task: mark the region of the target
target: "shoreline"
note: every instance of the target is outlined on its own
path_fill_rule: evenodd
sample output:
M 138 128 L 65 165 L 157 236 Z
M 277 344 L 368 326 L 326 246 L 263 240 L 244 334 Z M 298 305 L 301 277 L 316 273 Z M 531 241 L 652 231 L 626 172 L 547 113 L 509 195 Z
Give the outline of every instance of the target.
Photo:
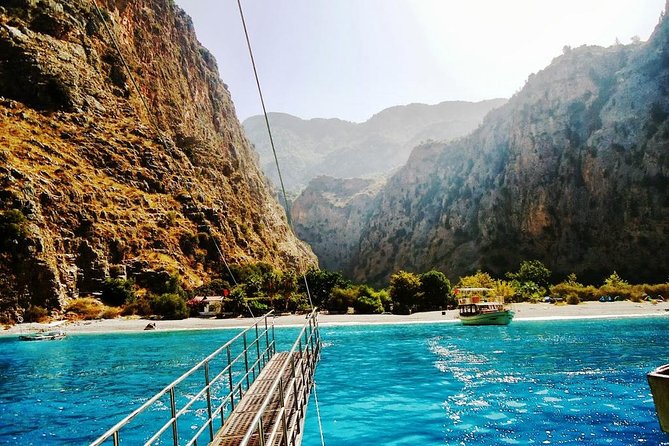
M 213 318 L 191 318 L 180 320 L 150 320 L 136 317 L 86 321 L 64 322 L 56 326 L 54 324 L 30 323 L 18 324 L 0 331 L 0 337 L 19 334 L 42 329 L 61 329 L 68 333 L 125 333 L 142 331 L 150 323 L 155 323 L 157 331 L 209 330 L 218 329 L 234 329 L 245 328 L 251 325 L 255 319 L 247 318 L 217 319 Z M 515 313 L 514 321 L 538 321 L 648 317 L 669 316 L 669 302 L 661 302 L 654 304 L 647 302 L 626 302 L 585 302 L 578 305 L 557 305 L 542 303 L 518 303 L 509 305 Z M 319 326 L 382 325 L 399 324 L 458 323 L 457 310 L 447 310 L 444 315 L 441 311 L 422 312 L 409 315 L 380 314 L 364 315 L 332 314 L 319 314 Z M 278 315 L 273 318 L 275 327 L 298 327 L 304 324 L 305 315 Z

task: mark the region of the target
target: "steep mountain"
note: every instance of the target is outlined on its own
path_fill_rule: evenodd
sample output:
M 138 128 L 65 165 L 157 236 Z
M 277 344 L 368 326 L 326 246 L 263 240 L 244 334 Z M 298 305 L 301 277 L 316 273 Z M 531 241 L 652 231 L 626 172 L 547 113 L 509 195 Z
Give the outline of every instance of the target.
M 311 179 L 324 175 L 341 178 L 368 178 L 387 174 L 405 163 L 413 147 L 428 140 L 451 140 L 468 134 L 478 126 L 487 112 L 505 103 L 503 98 L 474 103 L 466 102 L 445 102 L 435 105 L 413 104 L 385 109 L 365 122 L 360 124 L 336 119 L 316 119 L 304 120 L 287 114 L 269 113 L 269 119 L 286 189 L 295 194 L 304 189 Z M 266 124 L 263 117 L 255 116 L 244 121 L 243 125 L 249 139 L 254 145 L 259 155 L 261 168 L 274 184 L 279 184 L 275 163 L 267 133 Z
M 169 274 L 180 274 L 188 286 L 195 286 L 221 271 L 223 258 L 230 262 L 265 261 L 280 267 L 305 268 L 316 261 L 309 248 L 291 234 L 283 212 L 270 193 L 235 114 L 228 89 L 219 78 L 215 59 L 197 41 L 191 19 L 170 0 L 98 0 L 99 12 L 95 2 L 80 0 L 7 0 L 0 7 L 0 249 L 0 317 L 10 319 L 31 303 L 58 310 L 66 298 L 99 291 L 102 279 L 111 276 L 134 277 L 141 286 L 158 291 Z
M 328 270 L 348 273 L 351 268 L 351 255 L 357 248 L 363 228 L 378 192 L 383 184 L 383 180 L 353 178 L 345 179 L 322 176 L 312 180 L 307 187 L 294 202 L 291 209 L 295 233 L 303 240 L 308 242 L 317 256 L 321 267 Z
M 606 48 L 586 46 L 566 51 L 544 70 L 529 77 L 525 87 L 505 105 L 491 112 L 474 134 L 450 144 L 431 143 L 415 148 L 407 164 L 390 179 L 382 190 L 362 233 L 353 268 L 356 279 L 381 282 L 397 269 L 421 271 L 437 268 L 454 277 L 482 268 L 496 274 L 515 269 L 522 259 L 541 259 L 558 277 L 574 271 L 585 280 L 599 281 L 614 270 L 633 281 L 666 281 L 669 263 L 669 20 L 663 19 L 647 43 Z

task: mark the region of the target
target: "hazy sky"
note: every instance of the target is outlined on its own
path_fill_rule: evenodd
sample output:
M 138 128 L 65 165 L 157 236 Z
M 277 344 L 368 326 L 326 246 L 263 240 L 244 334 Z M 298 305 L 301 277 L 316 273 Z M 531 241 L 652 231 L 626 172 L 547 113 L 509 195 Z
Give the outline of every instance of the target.
M 659 19 L 666 0 L 242 0 L 245 15 L 268 110 L 284 112 L 304 118 L 335 117 L 358 122 L 389 106 L 419 102 L 433 104 L 448 100 L 478 100 L 511 96 L 522 87 L 529 74 L 543 69 L 568 45 L 575 47 L 583 44 L 612 45 L 616 39 L 627 44 L 634 35 L 646 41 Z M 229 86 L 240 119 L 262 113 L 235 0 L 176 0 L 193 19 L 198 38 L 216 57 L 221 77 Z

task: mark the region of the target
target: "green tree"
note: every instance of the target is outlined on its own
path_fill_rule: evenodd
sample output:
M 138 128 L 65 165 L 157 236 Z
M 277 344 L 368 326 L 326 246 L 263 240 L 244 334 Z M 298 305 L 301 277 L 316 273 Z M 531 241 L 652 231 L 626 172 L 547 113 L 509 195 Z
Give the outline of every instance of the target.
M 451 292 L 451 284 L 447 277 L 440 271 L 434 270 L 424 273 L 419 276 L 420 282 L 420 288 L 422 295 L 422 310 L 434 310 L 446 308 L 449 304 L 448 300 Z
M 376 292 L 376 293 L 380 300 L 382 305 L 382 311 L 390 311 L 391 309 L 392 300 L 388 289 L 382 289 Z
M 338 287 L 331 290 L 331 295 L 326 308 L 331 311 L 341 313 L 346 313 L 349 307 L 354 307 L 356 301 L 358 297 L 358 293 L 356 288 L 338 288 Z
M 357 298 L 354 304 L 355 313 L 368 314 L 377 314 L 384 311 L 384 307 L 381 298 L 381 293 L 374 291 L 374 289 L 366 285 L 361 285 L 357 287 Z
M 620 296 L 626 299 L 640 300 L 642 291 L 635 291 L 629 283 L 623 279 L 614 271 L 609 277 L 605 279 L 604 284 L 599 289 L 599 294 L 601 295 Z
M 516 294 L 518 293 L 517 289 L 513 285 L 513 283 L 507 281 L 501 280 L 496 280 L 493 289 L 493 293 L 497 296 L 503 297 L 506 302 L 511 302 Z
M 546 290 L 538 285 L 532 281 L 526 281 L 522 282 L 515 280 L 511 283 L 518 291 L 521 301 L 528 301 L 535 302 L 539 301 L 544 294 Z
M 222 279 L 214 279 L 208 283 L 201 286 L 197 288 L 193 291 L 193 295 L 206 296 L 212 296 L 219 295 L 219 296 L 224 294 L 224 290 L 231 288 L 230 283 Z
M 229 306 L 228 310 L 234 313 L 239 314 L 248 314 L 248 310 L 246 307 L 246 301 L 247 297 L 245 283 L 240 285 L 236 286 L 231 290 L 228 302 Z
M 279 293 L 282 297 L 283 303 L 283 311 L 288 310 L 291 302 L 298 289 L 298 279 L 296 274 L 292 271 L 286 271 L 281 274 L 279 284 Z
M 418 306 L 421 296 L 421 285 L 419 277 L 416 274 L 404 271 L 400 271 L 390 276 L 390 294 L 394 307 L 394 312 L 403 314 L 410 313 Z
M 606 278 L 603 285 L 608 286 L 614 288 L 618 288 L 625 287 L 629 286 L 629 283 L 623 279 L 618 275 L 616 271 L 615 271 L 607 278 Z
M 551 276 L 551 272 L 540 260 L 532 260 L 528 261 L 522 261 L 518 273 L 507 273 L 507 277 L 512 280 L 516 280 L 521 283 L 529 282 L 533 282 L 538 286 L 545 289 L 549 286 L 549 280 Z
M 573 286 L 582 287 L 583 285 L 579 282 L 578 281 L 577 276 L 575 273 L 571 273 L 567 276 L 566 283 Z
M 314 305 L 327 308 L 327 304 L 330 297 L 331 293 L 334 288 L 346 288 L 350 286 L 350 281 L 346 280 L 339 272 L 332 272 L 320 269 L 312 268 L 306 272 L 306 278 L 311 296 Z M 301 292 L 306 292 L 306 287 L 303 279 L 298 284 L 298 290 Z
M 495 280 L 491 277 L 489 273 L 478 270 L 474 275 L 466 276 L 460 278 L 457 287 L 460 288 L 493 288 L 495 285 Z

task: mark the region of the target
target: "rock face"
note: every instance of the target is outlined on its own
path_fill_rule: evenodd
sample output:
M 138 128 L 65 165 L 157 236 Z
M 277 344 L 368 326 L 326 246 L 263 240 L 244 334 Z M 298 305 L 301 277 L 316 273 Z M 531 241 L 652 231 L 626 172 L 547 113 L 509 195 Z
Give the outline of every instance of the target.
M 190 18 L 169 0 L 98 0 L 101 16 L 92 2 L 80 0 L 8 0 L 0 8 L 0 210 L 5 221 L 15 210 L 27 218 L 21 223 L 2 223 L 17 230 L 0 240 L 0 311 L 4 314 L 31 303 L 56 308 L 66 298 L 100 290 L 100 282 L 107 276 L 132 276 L 141 281 L 163 280 L 166 274 L 179 273 L 188 285 L 195 285 L 221 271 L 222 255 L 229 262 L 265 261 L 284 268 L 303 268 L 316 262 L 312 252 L 289 231 L 283 211 L 272 197 L 238 121 L 226 86 L 220 81 L 215 60 L 197 41 Z M 112 32 L 123 57 L 117 51 L 107 28 Z
M 444 102 L 436 105 L 414 104 L 389 108 L 382 111 L 363 123 L 359 124 L 337 119 L 318 119 L 304 120 L 287 114 L 270 113 L 269 118 L 286 189 L 293 195 L 299 194 L 314 177 L 329 176 L 341 178 L 369 178 L 389 173 L 406 162 L 413 147 L 428 140 L 448 141 L 468 134 L 478 126 L 487 112 L 505 103 L 504 98 L 475 103 L 465 102 Z M 279 185 L 278 176 L 263 116 L 256 116 L 245 120 L 243 124 L 247 134 L 259 154 L 261 167 L 267 176 L 275 185 Z
M 362 230 L 367 220 L 369 211 L 373 206 L 374 200 L 380 188 L 383 184 L 383 180 L 363 179 L 341 179 L 322 176 L 311 181 L 308 186 L 294 202 L 292 208 L 292 215 L 295 233 L 303 240 L 308 241 L 313 250 L 317 254 L 320 266 L 328 270 L 349 273 L 351 268 L 351 253 L 357 249 Z
M 470 136 L 450 144 L 429 143 L 415 149 L 406 165 L 392 177 L 382 191 L 362 234 L 353 267 L 355 279 L 381 282 L 397 269 L 424 271 L 437 267 L 453 279 L 481 268 L 497 274 L 516 269 L 522 259 L 540 259 L 559 277 L 575 271 L 584 280 L 599 282 L 614 270 L 633 281 L 666 281 L 669 268 L 669 21 L 665 17 L 647 43 L 606 48 L 586 46 L 567 51 L 544 70 L 530 77 L 525 87 L 505 105 L 489 114 L 480 128 Z

